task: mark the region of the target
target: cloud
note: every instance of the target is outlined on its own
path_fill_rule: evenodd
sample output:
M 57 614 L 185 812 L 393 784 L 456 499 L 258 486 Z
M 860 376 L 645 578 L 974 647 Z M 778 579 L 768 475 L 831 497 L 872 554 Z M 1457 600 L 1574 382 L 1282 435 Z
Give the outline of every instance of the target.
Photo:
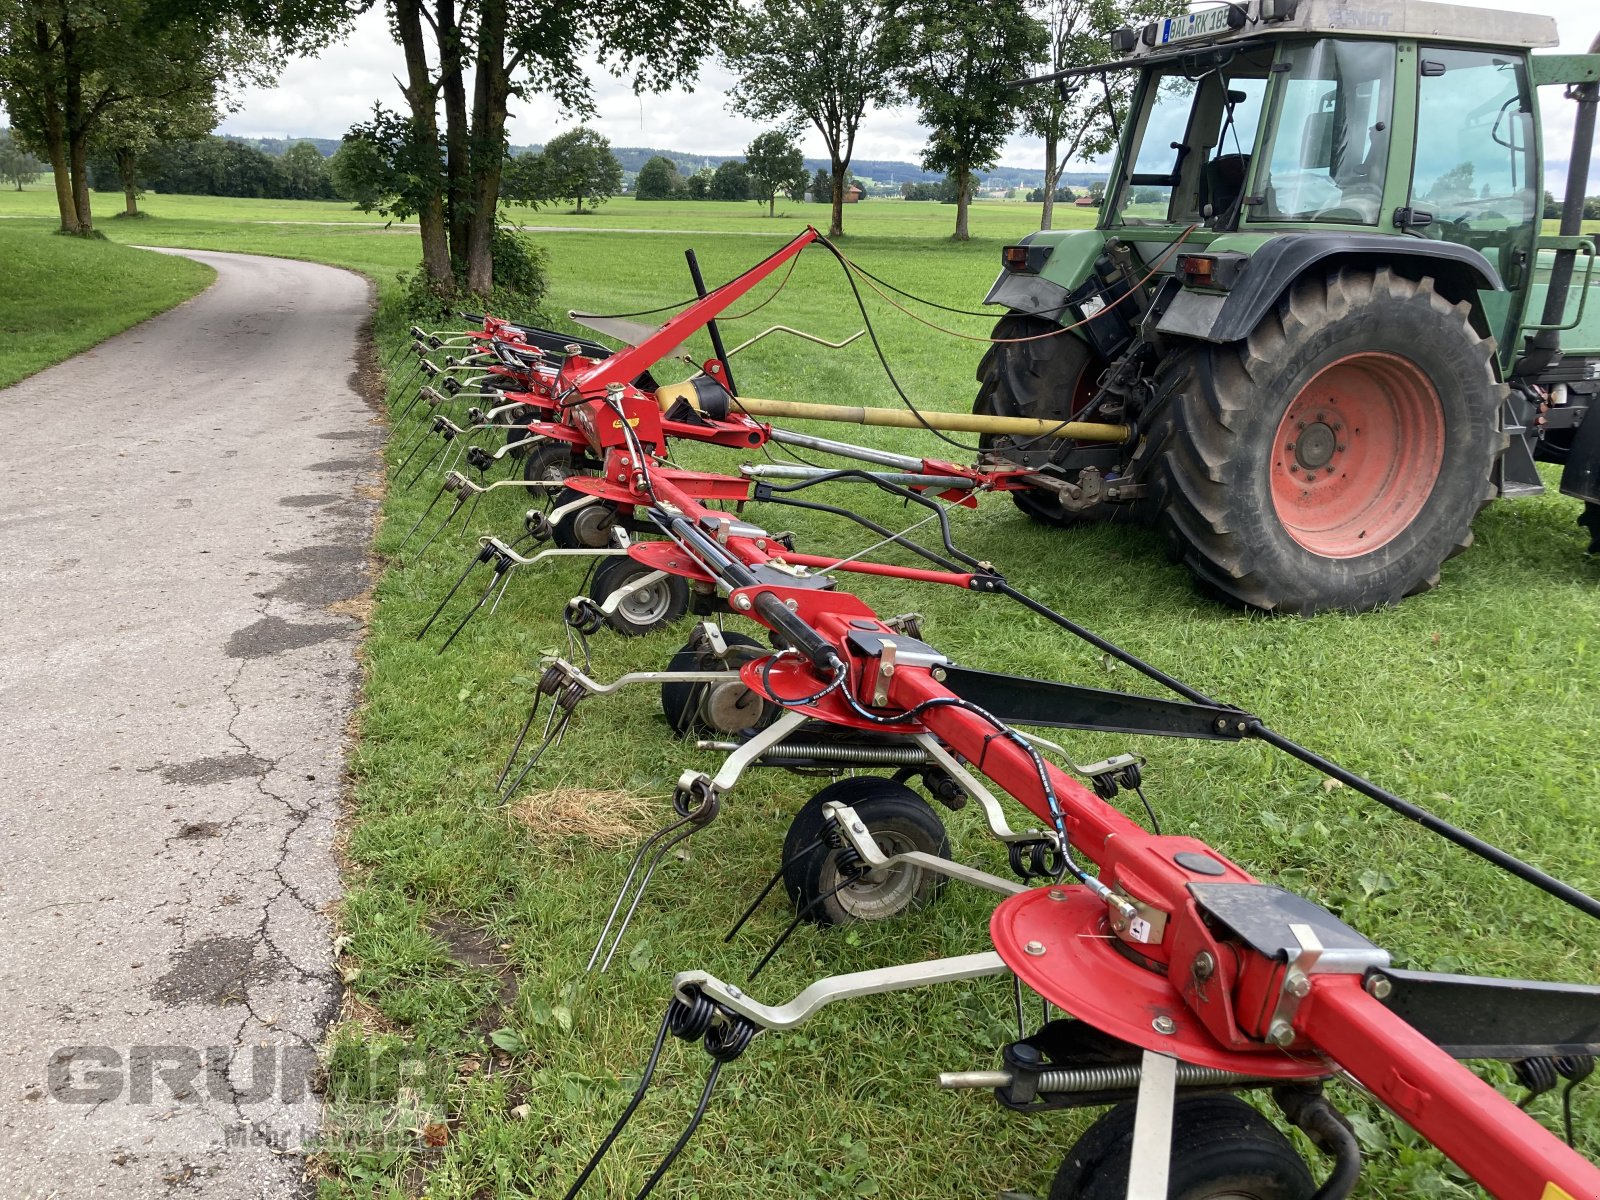
M 314 58 L 292 60 L 273 89 L 249 89 L 241 95 L 241 108 L 222 123 L 219 131 L 244 136 L 308 136 L 336 138 L 369 114 L 375 99 L 397 108 L 402 101 L 395 77 L 403 74 L 403 62 L 381 6 L 360 16 L 348 39 Z M 726 97 L 734 78 L 713 59 L 704 65 L 694 88 L 640 97 L 593 62 L 589 64 L 599 116 L 589 122 L 617 146 L 647 146 L 699 154 L 739 154 L 763 126 L 726 111 Z M 917 162 L 927 139 L 912 109 L 868 110 L 854 151 L 857 158 Z M 1583 52 L 1594 33 L 1593 0 L 1520 0 L 1512 5 L 1516 11 L 1549 15 L 1557 19 L 1563 52 Z M 1559 88 L 1545 88 L 1541 94 L 1551 189 L 1563 187 L 1565 161 L 1571 141 L 1573 104 L 1562 99 Z M 575 123 L 548 100 L 513 102 L 508 134 L 514 144 L 541 143 Z M 1043 166 L 1042 141 L 1018 135 L 1010 139 L 1000 158 L 1004 165 L 1031 168 Z M 826 158 L 822 137 L 807 125 L 801 142 L 808 157 Z

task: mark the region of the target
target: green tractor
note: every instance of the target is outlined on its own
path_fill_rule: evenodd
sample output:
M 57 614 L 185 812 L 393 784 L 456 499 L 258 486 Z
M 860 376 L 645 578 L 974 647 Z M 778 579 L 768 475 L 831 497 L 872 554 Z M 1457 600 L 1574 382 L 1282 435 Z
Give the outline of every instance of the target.
M 1550 18 L 1407 0 L 1249 0 L 1113 33 L 1114 62 L 1030 80 L 1080 87 L 1101 71 L 1136 70 L 1138 82 L 1095 229 L 1039 232 L 1003 250 L 1002 272 L 985 301 L 1008 309 L 980 366 L 976 413 L 1129 424 L 1136 436 L 1120 445 L 986 437 L 990 461 L 1030 467 L 1039 486 L 1014 495 L 1028 516 L 1059 526 L 1119 517 L 1152 520 L 1205 588 L 1241 605 L 1273 612 L 1366 611 L 1435 586 L 1442 562 L 1470 544 L 1472 519 L 1491 497 L 1542 491 L 1536 461 L 1564 464 L 1560 490 L 1586 502 L 1582 520 L 1600 548 L 1600 420 L 1583 420 L 1600 388 L 1600 301 L 1593 239 L 1579 236 L 1600 79 L 1600 42 L 1586 55 L 1533 55 L 1557 42 Z M 1578 106 L 1560 236 L 1543 234 L 1543 156 L 1535 88 L 1562 85 Z

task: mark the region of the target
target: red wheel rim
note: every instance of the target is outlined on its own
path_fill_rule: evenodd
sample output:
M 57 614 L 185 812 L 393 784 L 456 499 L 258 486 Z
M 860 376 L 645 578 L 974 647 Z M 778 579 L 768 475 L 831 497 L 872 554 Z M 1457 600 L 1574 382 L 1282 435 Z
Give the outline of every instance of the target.
M 1275 433 L 1270 471 L 1271 497 L 1278 519 L 1295 542 L 1312 553 L 1332 559 L 1354 558 L 1389 544 L 1414 522 L 1432 493 L 1441 471 L 1445 435 L 1443 406 L 1431 381 L 1415 363 L 1391 353 L 1369 352 L 1347 356 L 1320 370 L 1290 403 Z

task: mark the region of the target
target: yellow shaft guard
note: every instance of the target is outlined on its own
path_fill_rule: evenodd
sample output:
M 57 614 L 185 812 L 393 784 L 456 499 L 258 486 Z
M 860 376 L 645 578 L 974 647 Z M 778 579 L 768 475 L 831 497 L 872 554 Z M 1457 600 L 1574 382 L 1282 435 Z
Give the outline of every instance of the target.
M 730 407 L 756 417 L 828 421 L 874 426 L 917 429 L 930 428 L 944 431 L 1054 438 L 1077 441 L 1123 443 L 1130 434 L 1127 425 L 941 412 L 914 413 L 908 410 L 871 408 L 737 397 L 730 399 Z M 700 410 L 697 392 L 691 384 L 663 386 L 655 393 L 663 412 L 681 400 Z

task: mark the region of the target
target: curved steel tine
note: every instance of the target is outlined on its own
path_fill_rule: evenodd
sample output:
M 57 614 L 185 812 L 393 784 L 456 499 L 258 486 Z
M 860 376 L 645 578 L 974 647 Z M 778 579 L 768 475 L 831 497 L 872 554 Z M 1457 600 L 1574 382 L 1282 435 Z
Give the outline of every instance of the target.
M 601 974 L 606 971 L 620 946 L 630 923 L 656 870 L 669 850 L 686 839 L 702 827 L 691 821 L 689 827 L 659 846 L 635 889 L 634 898 L 616 931 L 611 948 L 600 968 Z
M 502 575 L 507 574 L 507 568 L 497 562 L 494 573 L 487 587 L 475 605 L 469 610 L 436 653 L 440 655 L 448 648 L 487 601 L 489 596 L 500 583 Z
M 590 1176 L 609 1151 L 612 1145 L 626 1126 L 648 1091 L 659 1060 L 670 1025 L 672 1010 L 670 1006 L 663 1018 L 643 1074 L 632 1098 L 608 1134 L 593 1154 L 578 1177 L 565 1194 L 563 1200 L 574 1200 Z
M 669 1169 L 696 1131 L 707 1110 L 724 1063 L 719 1059 L 714 1060 L 695 1111 L 678 1139 L 634 1198 L 634 1200 L 647 1200 L 657 1184 Z
M 585 968 L 586 973 L 593 969 L 620 910 L 629 893 L 640 864 L 658 841 L 692 821 L 691 817 L 683 816 L 654 832 L 641 844 L 632 861 L 589 960 Z
M 539 709 L 543 693 L 536 690 L 535 697 L 528 716 L 519 731 L 507 760 L 494 786 L 497 796 L 502 793 L 504 783 L 514 764 Z
M 415 485 L 444 450 L 448 448 L 450 442 L 444 441 L 422 465 L 413 476 L 410 482 L 404 485 L 401 490 L 408 491 Z
M 427 436 L 431 430 L 425 429 L 411 445 L 405 456 L 396 469 L 395 474 L 397 479 L 426 442 Z
M 474 557 L 424 625 L 415 636 L 414 640 L 420 641 L 471 573 L 478 565 L 491 561 L 493 554 L 486 545 Z
M 500 801 L 502 805 L 510 802 L 512 796 L 552 744 L 553 740 L 558 742 L 571 719 L 573 710 L 565 710 L 557 727 L 557 738 L 553 739 L 548 736 L 543 740 L 537 750 L 533 753 L 516 778 L 501 796 Z
M 499 604 L 504 597 L 508 588 L 512 568 L 509 567 L 503 572 L 504 578 L 499 594 L 495 599 L 489 614 L 491 617 L 497 612 Z
M 433 543 L 436 538 L 446 529 L 463 506 L 464 497 L 458 496 L 455 504 L 441 524 L 429 537 L 417 553 L 418 560 Z
M 442 483 L 435 495 L 423 512 L 402 540 L 398 549 L 402 550 L 419 528 L 447 489 L 447 483 Z

